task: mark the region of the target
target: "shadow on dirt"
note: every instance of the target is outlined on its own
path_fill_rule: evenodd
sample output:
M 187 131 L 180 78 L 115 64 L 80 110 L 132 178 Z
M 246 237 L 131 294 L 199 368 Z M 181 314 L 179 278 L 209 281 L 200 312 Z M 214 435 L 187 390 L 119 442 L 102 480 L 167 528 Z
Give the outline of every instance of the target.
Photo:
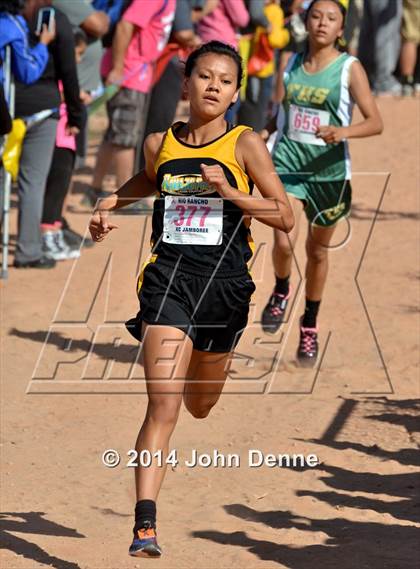
M 358 220 L 364 221 L 368 220 L 371 221 L 377 213 L 377 220 L 386 221 L 401 220 L 401 219 L 417 221 L 420 219 L 420 214 L 415 212 L 399 211 L 377 211 L 377 209 L 369 207 L 362 207 L 353 202 L 351 212 L 351 218 Z
M 340 467 L 321 464 L 316 467 L 320 474 L 318 478 L 326 487 L 326 491 L 315 491 L 310 488 L 294 492 L 298 499 L 312 499 L 314 513 L 319 502 L 332 507 L 332 516 L 326 519 L 304 516 L 281 510 L 259 511 L 244 504 L 231 504 L 223 506 L 226 513 L 250 523 L 248 531 L 255 531 L 255 524 L 261 524 L 273 530 L 273 541 L 251 538 L 243 531 L 228 533 L 210 530 L 192 532 L 193 537 L 244 548 L 262 560 L 274 561 L 289 569 L 352 569 L 356 568 L 377 569 L 413 569 L 419 556 L 419 528 L 409 524 L 420 523 L 419 478 L 417 471 L 386 475 L 373 472 L 356 472 Z M 397 461 L 402 466 L 419 464 L 419 453 L 417 448 L 405 448 L 398 451 L 388 451 L 376 445 L 370 447 L 361 443 L 337 441 L 337 437 L 357 406 L 361 409 L 366 419 L 383 422 L 406 428 L 408 436 L 419 430 L 417 419 L 420 401 L 415 399 L 399 401 L 385 398 L 372 398 L 359 401 L 351 399 L 345 399 L 321 439 L 309 441 L 336 449 L 347 449 L 374 456 L 380 459 Z M 310 542 L 316 540 L 321 542 L 304 546 L 290 545 L 290 536 L 280 530 L 286 530 L 311 533 Z M 383 521 L 363 521 L 364 514 L 367 510 L 386 516 Z M 346 518 L 346 508 L 352 508 L 351 519 Z M 355 521 L 355 514 L 361 519 Z M 317 537 L 314 533 L 324 534 Z
M 0 532 L 2 548 L 12 551 L 17 555 L 57 569 L 81 569 L 78 564 L 52 556 L 36 544 L 13 534 L 17 533 L 75 538 L 86 538 L 74 529 L 66 527 L 44 518 L 45 512 L 4 512 L 0 514 Z
M 97 342 L 94 343 L 88 339 L 72 339 L 58 332 L 34 331 L 35 332 L 24 331 L 13 328 L 9 330 L 9 334 L 16 337 L 36 342 L 43 343 L 48 339 L 48 346 L 56 346 L 58 350 L 68 353 L 82 354 L 82 357 L 93 354 L 107 361 L 113 360 L 120 363 L 135 363 L 140 349 L 140 344 L 134 345 L 120 343 L 119 338 L 117 338 L 112 342 L 103 343 Z M 125 330 L 121 328 L 121 334 L 125 334 Z

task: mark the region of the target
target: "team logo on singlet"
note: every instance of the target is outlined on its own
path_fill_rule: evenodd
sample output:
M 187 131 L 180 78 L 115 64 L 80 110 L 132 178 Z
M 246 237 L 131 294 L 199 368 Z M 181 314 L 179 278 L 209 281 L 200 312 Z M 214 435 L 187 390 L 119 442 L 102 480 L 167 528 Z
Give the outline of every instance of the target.
M 332 221 L 338 217 L 342 214 L 346 207 L 346 202 L 342 202 L 337 205 L 331 208 L 322 211 L 322 215 L 324 215 L 328 220 Z
M 194 195 L 201 195 L 214 193 L 216 191 L 207 182 L 203 181 L 202 176 L 197 174 L 191 174 L 173 175 L 168 173 L 163 176 L 161 187 L 162 192 L 169 194 Z
M 325 102 L 331 90 L 327 88 L 322 88 L 299 84 L 300 83 L 290 83 L 287 87 L 287 97 L 288 101 L 294 100 L 299 103 L 317 104 L 321 105 Z

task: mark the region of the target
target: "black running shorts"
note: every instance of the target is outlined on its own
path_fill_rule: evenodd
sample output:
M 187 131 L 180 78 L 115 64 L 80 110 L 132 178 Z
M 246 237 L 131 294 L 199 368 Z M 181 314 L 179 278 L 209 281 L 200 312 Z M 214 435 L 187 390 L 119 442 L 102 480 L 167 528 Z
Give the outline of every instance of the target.
M 205 275 L 166 263 L 159 259 L 155 262 L 148 264 L 140 277 L 142 284 L 138 291 L 140 310 L 136 317 L 126 322 L 127 329 L 140 342 L 142 322 L 153 325 L 163 325 L 178 328 L 191 338 L 195 350 L 223 353 L 231 352 L 237 344 L 247 324 L 250 299 L 256 287 L 246 268 L 239 271 L 209 275 Z

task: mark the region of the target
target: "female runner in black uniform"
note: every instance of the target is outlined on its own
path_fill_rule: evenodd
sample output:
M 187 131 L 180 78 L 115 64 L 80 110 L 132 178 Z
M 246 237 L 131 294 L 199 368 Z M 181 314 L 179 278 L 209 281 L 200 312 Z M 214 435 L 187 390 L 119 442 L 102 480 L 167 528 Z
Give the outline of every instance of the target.
M 210 42 L 192 53 L 186 62 L 185 83 L 190 102 L 190 116 L 187 123 L 177 123 L 168 131 L 149 135 L 145 142 L 146 169 L 132 178 L 114 194 L 100 202 L 89 226 L 93 239 L 100 242 L 115 226 L 108 212 L 158 192 L 159 196 L 154 205 L 151 256 L 137 281 L 141 312 L 127 323 L 128 330 L 143 343 L 143 355 L 148 394 L 147 412 L 136 443 L 137 451 L 161 452 L 161 467 L 155 457 L 150 468 L 136 468 L 137 503 L 135 510 L 134 540 L 128 553 L 135 556 L 160 556 L 161 552 L 156 540 L 156 501 L 164 476 L 170 438 L 176 424 L 182 401 L 194 417 L 204 418 L 219 399 L 227 376 L 233 351 L 247 323 L 250 297 L 255 288 L 247 268 L 253 246 L 249 228 L 251 216 L 274 228 L 290 232 L 294 223 L 293 214 L 266 147 L 260 136 L 243 126 L 231 127 L 224 119 L 226 110 L 237 100 L 242 76 L 241 58 L 234 49 L 220 42 Z M 254 181 L 258 187 L 262 198 L 251 196 Z

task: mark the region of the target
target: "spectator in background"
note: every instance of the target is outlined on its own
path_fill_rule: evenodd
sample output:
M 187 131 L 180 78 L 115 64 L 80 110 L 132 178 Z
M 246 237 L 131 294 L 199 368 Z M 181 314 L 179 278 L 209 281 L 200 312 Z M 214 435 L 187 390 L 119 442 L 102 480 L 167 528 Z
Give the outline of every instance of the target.
M 264 12 L 268 22 L 268 27 L 258 26 L 253 37 L 250 57 L 248 63 L 248 78 L 246 92 L 246 99 L 242 102 L 239 112 L 238 123 L 250 126 L 258 132 L 263 129 L 267 119 L 267 112 L 272 92 L 275 67 L 275 49 L 283 49 L 289 40 L 289 32 L 285 29 L 283 12 L 276 0 L 266 0 Z
M 95 10 L 92 6 L 90 0 L 53 0 L 53 6 L 59 8 L 68 18 L 71 24 L 74 28 L 79 27 L 86 33 L 88 40 L 88 46 L 84 55 L 80 63 L 77 67 L 78 77 L 81 90 L 90 94 L 99 90 L 101 86 L 100 65 L 103 52 L 102 44 L 100 40 L 107 32 L 109 28 L 110 22 L 109 16 L 103 11 Z
M 210 3 L 210 10 L 212 5 L 214 8 L 209 13 L 199 20 L 197 27 L 198 35 L 201 37 L 203 44 L 213 40 L 217 40 L 237 48 L 238 44 L 237 34 L 239 29 L 248 25 L 250 17 L 243 0 L 220 0 Z
M 367 72 L 371 86 L 377 95 L 393 95 L 397 96 L 401 94 L 401 85 L 393 75 L 400 51 L 400 32 L 402 9 L 402 0 L 364 0 L 364 13 L 360 35 L 358 56 Z
M 95 10 L 105 12 L 110 20 L 109 29 L 116 26 L 122 14 L 132 1 L 130 0 L 92 0 L 91 2 L 92 6 Z
M 77 70 L 82 100 L 86 105 L 90 103 L 93 97 L 100 94 L 102 90 L 102 82 L 100 74 L 100 64 L 103 53 L 101 38 L 108 32 L 110 24 L 110 17 L 103 11 L 94 9 L 90 0 L 53 0 L 53 5 L 57 7 L 64 12 L 69 19 L 73 28 L 79 27 L 86 33 L 88 41 L 88 46 L 84 55 L 81 61 L 77 66 Z M 81 131 L 77 137 L 77 155 L 79 158 L 80 165 L 83 165 L 87 150 L 87 123 L 86 128 Z
M 360 36 L 360 32 L 363 15 L 363 0 L 350 0 L 346 21 L 345 34 L 345 38 L 348 46 L 348 50 L 350 54 L 357 57 Z
M 1 166 L 1 157 L 3 149 L 3 139 L 2 137 L 10 132 L 12 128 L 12 121 L 11 117 L 9 113 L 8 106 L 5 98 L 2 84 L 0 82 L 0 168 Z
M 103 53 L 102 39 L 108 31 L 110 26 L 110 17 L 105 11 L 96 9 L 91 0 L 53 0 L 53 5 L 66 14 L 73 28 L 81 28 L 87 36 L 87 48 L 81 60 L 77 65 L 77 71 L 80 90 L 80 96 L 84 104 L 88 105 L 94 97 L 100 94 L 103 88 L 100 72 L 100 65 Z M 70 227 L 64 216 L 61 221 L 66 242 L 70 247 L 78 249 L 81 245 L 86 246 L 93 246 L 93 241 L 85 239 Z M 88 125 L 86 120 L 84 128 L 76 135 L 76 168 L 83 167 L 87 151 Z
M 289 32 L 289 43 L 285 46 L 284 53 L 288 53 L 289 57 L 292 52 L 298 53 L 302 52 L 305 46 L 305 41 L 307 37 L 306 27 L 303 17 L 308 3 L 303 0 L 280 0 L 280 5 L 283 11 L 285 18 L 285 25 Z
M 305 24 L 302 17 L 304 6 L 304 0 L 281 0 L 280 4 L 285 17 L 285 26 L 289 33 L 289 41 L 284 47 L 280 54 L 276 83 L 273 95 L 273 101 L 275 105 L 279 104 L 284 98 L 284 87 L 283 76 L 289 60 L 293 53 L 300 53 L 304 50 L 307 34 Z M 282 113 L 282 109 L 280 105 L 280 113 Z
M 420 93 L 420 45 L 419 45 L 417 50 L 416 63 L 414 75 L 414 91 L 415 95 Z
M 213 40 L 220 41 L 238 49 L 239 45 L 239 28 L 243 28 L 248 25 L 250 18 L 249 13 L 246 7 L 244 0 L 209 0 L 206 4 L 204 8 L 207 14 L 199 20 L 197 27 L 197 31 L 204 44 Z M 240 97 L 236 102 L 231 104 L 226 114 L 225 118 L 228 123 L 235 123 L 237 113 L 241 104 Z
M 146 125 L 138 142 L 138 151 L 140 156 L 139 169 L 144 168 L 143 142 L 149 133 L 166 131 L 171 125 L 174 119 L 178 103 L 182 96 L 183 76 L 178 50 L 183 49 L 185 53 L 196 48 L 201 45 L 201 39 L 195 34 L 192 19 L 192 12 L 195 0 L 177 0 L 174 21 L 169 41 L 161 56 L 165 58 L 165 51 L 168 50 L 168 60 L 166 66 L 155 84 L 151 93 Z M 159 62 L 155 70 L 159 70 Z
M 3 152 L 7 134 L 12 130 L 12 119 L 10 115 L 8 105 L 5 97 L 2 83 L 0 83 L 0 226 L 3 222 L 4 193 L 4 180 L 3 157 Z
M 219 0 L 192 0 L 192 20 L 195 27 L 196 32 L 197 30 L 197 25 L 199 21 L 209 14 L 215 9 L 218 4 Z
M 76 156 L 76 140 L 74 134 L 70 133 L 67 128 L 68 116 L 66 105 L 64 101 L 60 104 L 60 116 L 57 127 L 55 146 L 51 165 L 46 184 L 44 199 L 41 227 L 43 242 L 43 251 L 46 257 L 51 258 L 58 261 L 80 257 L 80 243 L 69 242 L 63 229 L 62 212 L 66 195 L 70 184 Z M 87 37 L 81 28 L 76 28 L 74 32 L 75 56 L 76 63 L 80 62 L 87 47 Z M 63 86 L 60 80 L 59 87 L 62 96 Z
M 254 33 L 257 26 L 261 26 L 268 29 L 269 23 L 264 11 L 265 5 L 265 0 L 245 0 L 245 5 L 248 11 L 249 15 L 249 21 L 248 25 L 241 29 L 241 34 Z
M 243 74 L 240 92 L 240 97 L 233 107 L 229 109 L 228 114 L 226 118 L 232 123 L 236 122 L 236 115 L 239 109 L 240 104 L 246 97 L 248 75 L 247 66 L 251 51 L 253 37 L 258 26 L 268 29 L 269 22 L 264 13 L 265 0 L 245 0 L 245 5 L 249 15 L 249 20 L 248 25 L 240 29 L 240 35 L 238 43 L 238 51 L 242 59 L 243 65 Z
M 24 0 L 0 0 L 0 63 L 4 62 L 6 45 L 11 47 L 11 61 L 12 71 L 15 78 L 23 83 L 28 84 L 37 81 L 44 71 L 48 60 L 48 51 L 47 46 L 55 37 L 55 29 L 49 32 L 45 25 L 39 37 L 39 43 L 30 48 L 28 41 L 28 27 L 24 19 L 20 14 L 24 4 Z M 0 64 L 0 83 L 3 84 L 3 68 Z
M 92 0 L 92 7 L 99 11 L 106 13 L 109 19 L 109 27 L 107 32 L 102 38 L 102 43 L 104 47 L 110 47 L 112 44 L 112 40 L 115 33 L 116 26 L 122 15 L 129 6 L 132 0 Z
M 133 173 L 134 167 L 135 149 L 146 123 L 148 97 L 152 84 L 154 64 L 166 45 L 172 25 L 175 9 L 175 0 L 133 0 L 117 26 L 112 48 L 107 50 L 104 56 L 101 69 L 107 84 L 116 84 L 121 86 L 120 91 L 106 104 L 109 124 L 98 154 L 90 195 L 92 205 L 98 198 L 103 196 L 102 187 L 103 178 L 108 172 L 113 160 L 116 168 L 117 186 L 121 186 Z
M 402 38 L 402 45 L 400 57 L 400 70 L 403 94 L 406 96 L 413 96 L 415 89 L 415 72 L 420 41 L 420 4 L 419 0 L 403 0 L 403 16 L 401 32 Z
M 30 84 L 38 80 L 44 71 L 48 60 L 48 51 L 47 46 L 55 37 L 55 27 L 50 32 L 45 25 L 39 37 L 39 42 L 30 48 L 28 38 L 29 30 L 24 19 L 20 14 L 24 4 L 24 0 L 0 0 L 0 86 L 2 90 L 2 135 L 8 133 L 12 128 L 11 118 L 8 106 L 9 93 L 4 91 L 3 63 L 6 55 L 6 47 L 10 45 L 11 61 L 11 68 L 14 78 L 26 84 Z M 4 172 L 1 160 L 0 165 L 0 216 L 3 220 L 4 194 Z M 5 138 L 1 135 L 0 142 L 0 151 L 3 152 Z M 6 128 L 10 120 L 10 128 Z
M 49 47 L 50 56 L 45 71 L 38 82 L 30 86 L 26 86 L 21 83 L 16 83 L 16 116 L 24 119 L 33 118 L 42 111 L 51 111 L 51 115 L 36 122 L 27 131 L 23 143 L 18 180 L 19 212 L 18 234 L 15 253 L 14 266 L 18 268 L 53 268 L 55 261 L 44 256 L 42 248 L 42 240 L 40 227 L 45 186 L 52 158 L 55 142 L 59 106 L 61 102 L 58 81 L 61 80 L 68 114 L 68 134 L 75 134 L 84 124 L 84 108 L 79 96 L 79 89 L 74 52 L 74 42 L 72 29 L 69 20 L 60 10 L 55 9 L 56 37 Z M 48 0 L 27 0 L 23 14 L 31 31 L 30 42 L 38 41 L 34 33 L 39 8 L 48 4 Z

